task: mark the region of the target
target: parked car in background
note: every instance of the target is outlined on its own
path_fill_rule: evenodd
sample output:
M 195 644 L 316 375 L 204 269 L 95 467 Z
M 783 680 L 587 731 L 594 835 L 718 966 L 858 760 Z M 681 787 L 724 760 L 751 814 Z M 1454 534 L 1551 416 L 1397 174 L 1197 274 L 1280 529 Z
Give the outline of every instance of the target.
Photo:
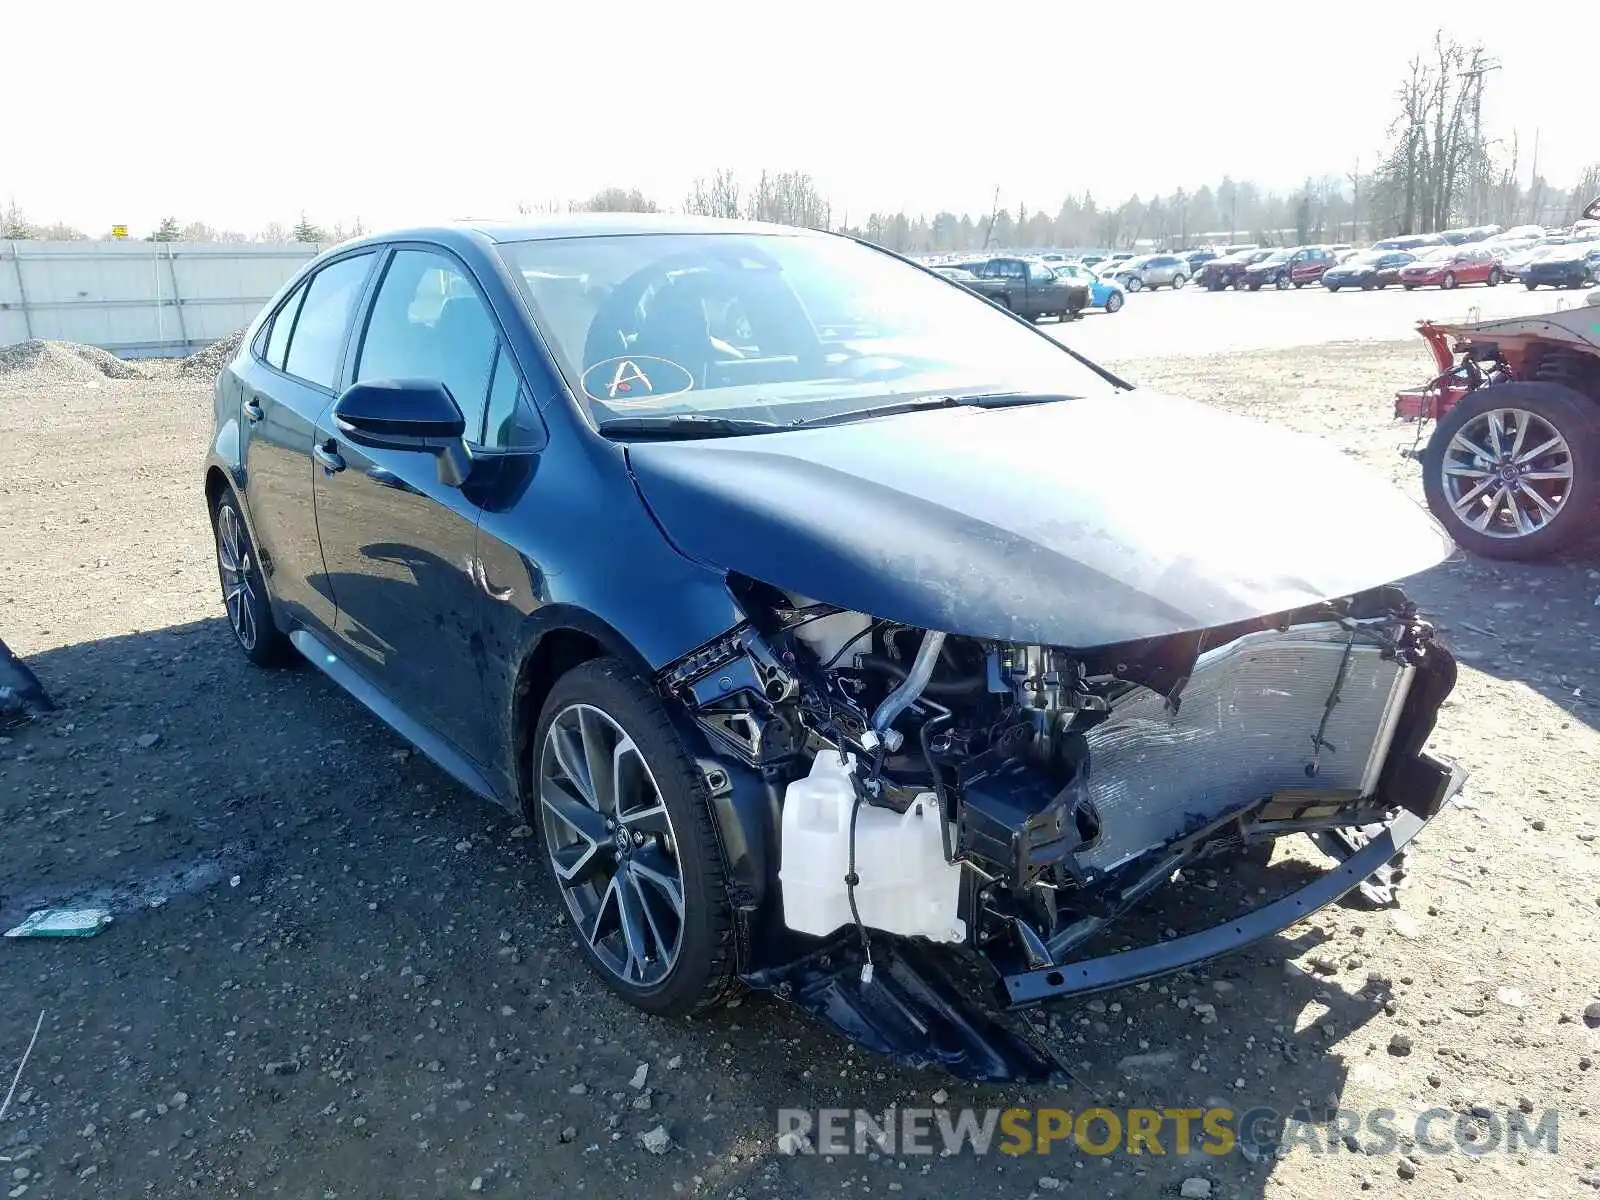
M 1069 263 L 1056 268 L 1057 274 L 1071 281 L 1081 283 L 1089 290 L 1088 308 L 1102 308 L 1107 313 L 1118 313 L 1125 301 L 1125 289 L 1111 278 L 1099 276 L 1085 266 Z
M 1022 317 L 1033 320 L 1052 315 L 1063 320 L 1075 319 L 1088 304 L 1088 290 L 1086 286 L 1059 278 L 1048 264 L 1018 258 L 997 257 L 978 263 L 969 263 L 964 267 L 976 278 L 965 286 Z
M 1371 250 L 1358 252 L 1351 258 L 1328 268 L 1321 277 L 1321 282 L 1332 293 L 1344 288 L 1358 288 L 1364 290 L 1381 289 L 1397 281 L 1399 269 L 1415 261 L 1415 255 L 1407 251 L 1392 251 Z
M 1528 266 L 1546 256 L 1563 252 L 1567 244 L 1567 239 L 1546 237 L 1532 245 L 1506 255 L 1500 261 L 1504 277 L 1511 280 L 1519 280 Z
M 1538 225 L 1530 224 L 1516 226 L 1502 231 L 1486 239 L 1490 244 L 1495 243 L 1543 238 L 1546 234 L 1545 227 Z
M 1191 280 L 1195 278 L 1199 270 L 1207 263 L 1215 260 L 1221 256 L 1217 251 L 1206 249 L 1191 251 L 1181 255 L 1188 266 L 1188 275 Z
M 1427 248 L 1445 244 L 1441 234 L 1426 234 L 1424 235 L 1405 235 L 1384 239 L 1374 242 L 1371 248 L 1377 250 L 1407 250 L 1415 252 Z
M 1242 284 L 1253 292 L 1270 283 L 1279 289 L 1298 288 L 1319 281 L 1323 273 L 1335 263 L 1332 250 L 1323 246 L 1303 246 L 1282 249 L 1246 268 Z
M 1530 291 L 1542 285 L 1557 287 L 1592 287 L 1600 276 L 1600 245 L 1592 240 L 1551 248 L 1551 252 L 1529 263 L 1521 272 L 1521 280 Z
M 1189 277 L 1187 263 L 1180 257 L 1170 254 L 1152 254 L 1130 259 L 1120 264 L 1114 272 L 1112 278 L 1131 292 L 1168 286 L 1175 288 L 1182 288 Z
M 1502 231 L 1500 225 L 1483 225 L 1445 230 L 1440 232 L 1440 236 L 1446 244 L 1459 245 L 1480 242 Z
M 1083 255 L 1078 261 L 1081 266 L 1092 268 L 1107 261 L 1107 256 L 1099 254 Z
M 1254 247 L 1248 247 L 1222 256 L 1205 263 L 1193 278 L 1197 285 L 1215 291 L 1223 290 L 1229 286 L 1241 286 L 1245 268 L 1270 256 L 1276 251 Z
M 1447 291 L 1461 284 L 1482 283 L 1490 287 L 1497 286 L 1505 276 L 1499 260 L 1487 249 L 1475 245 L 1447 246 L 1433 248 L 1399 270 L 1398 279 L 1402 287 L 1409 290 L 1425 286 L 1437 286 Z

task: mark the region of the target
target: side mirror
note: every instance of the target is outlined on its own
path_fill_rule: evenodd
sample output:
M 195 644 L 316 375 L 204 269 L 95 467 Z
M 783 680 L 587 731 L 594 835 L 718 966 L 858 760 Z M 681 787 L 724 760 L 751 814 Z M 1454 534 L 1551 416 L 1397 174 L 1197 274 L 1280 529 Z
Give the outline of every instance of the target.
M 427 453 L 436 457 L 439 481 L 451 486 L 460 486 L 472 465 L 464 440 L 465 426 L 463 415 L 446 386 L 439 381 L 420 378 L 356 382 L 336 400 L 333 411 L 334 424 L 345 439 L 356 445 L 370 448 Z

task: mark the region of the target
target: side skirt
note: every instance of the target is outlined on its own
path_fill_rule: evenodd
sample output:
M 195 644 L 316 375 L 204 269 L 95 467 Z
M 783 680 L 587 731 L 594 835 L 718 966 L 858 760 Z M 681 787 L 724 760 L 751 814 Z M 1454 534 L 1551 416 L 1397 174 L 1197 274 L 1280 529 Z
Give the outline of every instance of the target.
M 301 654 L 371 712 L 423 753 L 448 774 L 477 795 L 498 805 L 505 805 L 488 780 L 474 764 L 446 741 L 400 709 L 321 641 L 303 628 L 297 628 L 290 635 L 290 641 Z

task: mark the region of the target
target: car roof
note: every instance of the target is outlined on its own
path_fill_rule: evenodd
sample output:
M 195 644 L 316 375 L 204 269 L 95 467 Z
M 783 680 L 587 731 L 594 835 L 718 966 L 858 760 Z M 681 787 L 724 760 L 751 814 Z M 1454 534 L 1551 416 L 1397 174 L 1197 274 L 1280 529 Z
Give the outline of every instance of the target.
M 501 244 L 548 239 L 647 234 L 754 234 L 808 237 L 829 236 L 823 231 L 762 222 L 672 214 L 607 213 L 575 213 L 538 217 L 523 216 L 459 220 L 374 233 L 346 245 L 412 240 L 449 242 L 464 238 Z

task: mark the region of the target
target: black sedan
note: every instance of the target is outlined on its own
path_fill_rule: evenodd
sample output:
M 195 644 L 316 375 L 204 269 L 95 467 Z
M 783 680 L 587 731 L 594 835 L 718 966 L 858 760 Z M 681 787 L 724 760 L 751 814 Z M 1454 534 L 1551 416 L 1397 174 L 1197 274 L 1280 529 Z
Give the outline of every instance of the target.
M 1328 290 L 1336 292 L 1342 288 L 1381 289 L 1397 281 L 1399 269 L 1415 260 L 1416 255 L 1406 251 L 1389 251 L 1371 250 L 1359 254 L 1325 271 L 1321 281 Z
M 1450 545 L 1419 507 L 1327 445 L 1198 404 L 1134 390 L 1021 319 L 888 252 L 832 234 L 723 221 L 597 215 L 529 224 L 428 227 L 346 243 L 311 262 L 264 310 L 219 378 L 204 486 L 228 619 L 241 650 L 262 666 L 302 655 L 465 786 L 522 817 L 540 836 L 551 896 L 598 976 L 630 1002 L 658 1014 L 692 1014 L 748 986 L 773 991 L 877 1050 L 977 1079 L 1061 1079 L 1058 1063 L 962 982 L 983 971 L 1009 1006 L 1136 982 L 1226 953 L 1296 922 L 1356 886 L 1386 897 L 1390 863 L 1461 784 L 1460 770 L 1423 750 L 1455 668 L 1392 580 L 1434 565 Z M 1190 863 L 1252 850 L 1304 832 L 1342 866 L 1217 926 L 1096 958 L 1084 946 Z M 1194 480 L 1200 463 L 1244 466 Z

